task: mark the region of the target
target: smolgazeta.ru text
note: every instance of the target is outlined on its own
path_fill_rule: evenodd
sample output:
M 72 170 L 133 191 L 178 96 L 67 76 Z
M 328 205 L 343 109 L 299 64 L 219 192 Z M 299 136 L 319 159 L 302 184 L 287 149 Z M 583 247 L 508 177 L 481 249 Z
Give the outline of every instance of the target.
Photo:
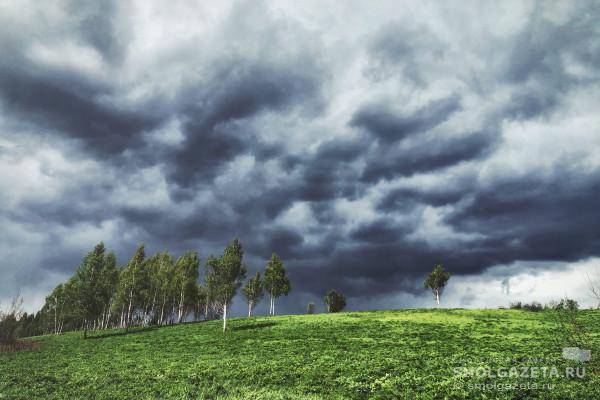
M 482 367 L 455 367 L 453 370 L 455 376 L 466 377 L 475 377 L 480 378 L 484 377 L 495 378 L 502 378 L 506 377 L 513 378 L 528 378 L 532 379 L 543 378 L 557 378 L 561 377 L 568 378 L 578 378 L 583 379 L 586 375 L 586 371 L 584 366 L 570 367 L 565 367 L 564 370 L 553 366 L 550 367 L 546 366 L 520 366 L 492 368 L 480 366 Z

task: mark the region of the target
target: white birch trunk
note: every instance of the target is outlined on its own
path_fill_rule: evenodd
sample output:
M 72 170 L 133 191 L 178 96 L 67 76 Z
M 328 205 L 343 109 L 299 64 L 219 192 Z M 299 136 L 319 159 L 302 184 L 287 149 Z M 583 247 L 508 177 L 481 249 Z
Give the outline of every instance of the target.
M 227 325 L 227 304 L 226 301 L 223 307 L 223 333 L 227 332 L 226 331 Z

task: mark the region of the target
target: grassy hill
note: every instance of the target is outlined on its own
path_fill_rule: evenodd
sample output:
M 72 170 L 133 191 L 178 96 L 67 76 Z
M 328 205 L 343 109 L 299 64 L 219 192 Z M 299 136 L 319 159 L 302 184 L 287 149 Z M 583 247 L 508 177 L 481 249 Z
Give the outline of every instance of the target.
M 39 350 L 0 355 L 0 399 L 114 399 L 119 398 L 152 399 L 242 398 L 255 399 L 339 399 L 396 398 L 419 399 L 442 398 L 518 398 L 589 399 L 600 398 L 600 378 L 597 361 L 581 364 L 560 359 L 562 344 L 554 324 L 547 314 L 512 310 L 405 310 L 231 319 L 231 332 L 222 335 L 220 321 L 215 321 L 135 330 L 126 334 L 120 330 L 92 333 L 93 338 L 82 340 L 80 332 L 34 338 L 42 344 Z M 556 367 L 562 376 L 555 377 L 495 377 L 463 375 L 468 368 L 489 367 L 494 370 L 519 366 Z M 600 348 L 600 311 L 585 311 L 583 315 L 596 349 Z M 586 367 L 586 378 L 564 378 L 566 366 Z M 497 388 L 510 383 L 529 385 L 521 388 Z M 487 384 L 497 386 L 484 389 L 473 385 Z

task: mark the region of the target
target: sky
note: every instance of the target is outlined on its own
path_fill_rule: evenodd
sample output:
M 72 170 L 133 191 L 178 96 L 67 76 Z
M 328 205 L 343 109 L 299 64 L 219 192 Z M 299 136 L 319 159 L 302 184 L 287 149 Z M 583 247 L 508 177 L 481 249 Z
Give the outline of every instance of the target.
M 439 262 L 453 274 L 441 301 L 445 307 L 499 307 L 516 300 L 545 302 L 569 295 L 589 307 L 597 304 L 587 292 L 587 276 L 600 276 L 600 251 L 600 2 L 460 1 L 277 1 L 196 2 L 188 1 L 0 1 L 0 303 L 20 292 L 29 311 L 40 307 L 49 291 L 72 274 L 84 255 L 102 240 L 124 265 L 139 244 L 145 244 L 148 253 L 197 251 L 202 260 L 219 253 L 233 236 L 241 239 L 249 272 L 262 269 L 273 251 L 282 257 L 292 279 L 293 293 L 277 302 L 278 312 L 303 312 L 311 300 L 322 310 L 323 293 L 332 288 L 346 294 L 349 310 L 434 306 L 433 296 L 423 288 L 423 278 Z M 239 297 L 233 305 L 240 314 L 244 307 Z

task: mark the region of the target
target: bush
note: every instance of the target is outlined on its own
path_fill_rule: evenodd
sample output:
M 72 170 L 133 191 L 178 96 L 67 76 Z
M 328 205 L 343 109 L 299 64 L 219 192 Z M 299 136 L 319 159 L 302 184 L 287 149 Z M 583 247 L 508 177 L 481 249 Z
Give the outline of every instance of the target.
M 307 314 L 314 314 L 315 312 L 315 304 L 313 302 L 309 302 L 307 308 Z

